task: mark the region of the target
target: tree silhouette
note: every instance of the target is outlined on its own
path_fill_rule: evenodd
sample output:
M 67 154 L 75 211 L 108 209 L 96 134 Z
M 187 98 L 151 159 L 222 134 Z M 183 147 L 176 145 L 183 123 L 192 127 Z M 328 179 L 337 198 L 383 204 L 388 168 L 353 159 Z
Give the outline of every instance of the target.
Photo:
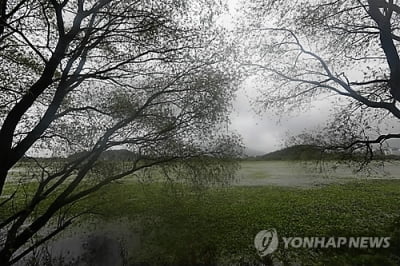
M 68 213 L 68 206 L 111 182 L 150 167 L 172 163 L 180 169 L 196 169 L 196 179 L 206 175 L 206 179 L 215 181 L 232 179 L 233 168 L 229 167 L 224 159 L 237 152 L 237 139 L 221 130 L 227 119 L 226 115 L 233 92 L 231 84 L 235 75 L 229 68 L 212 18 L 220 7 L 212 1 L 157 1 L 65 0 L 38 1 L 24 0 L 18 1 L 2 0 L 0 6 L 0 107 L 0 194 L 6 198 L 2 203 L 0 265 L 8 265 L 14 263 L 72 223 L 76 216 Z M 136 155 L 120 164 L 107 163 L 101 160 L 103 152 L 123 148 Z M 11 178 L 10 169 L 23 159 L 34 165 L 34 170 L 24 173 L 23 183 Z M 55 158 L 79 153 L 83 156 L 75 156 L 71 159 L 40 160 L 31 155 L 50 151 Z M 26 193 L 25 204 L 12 204 L 20 195 L 21 187 L 28 187 L 31 193 Z M 41 231 L 54 216 L 60 219 L 57 225 L 49 230 Z M 6 181 L 10 181 L 9 189 L 5 189 Z

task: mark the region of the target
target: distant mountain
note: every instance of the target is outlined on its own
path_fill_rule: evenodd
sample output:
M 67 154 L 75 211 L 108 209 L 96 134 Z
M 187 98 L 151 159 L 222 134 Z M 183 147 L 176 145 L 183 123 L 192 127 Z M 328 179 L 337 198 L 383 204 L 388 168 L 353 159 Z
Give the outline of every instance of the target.
M 133 152 L 123 149 L 119 149 L 121 150 L 109 150 L 105 151 L 101 154 L 100 159 L 105 160 L 132 160 L 136 158 L 135 152 L 134 154 Z M 68 157 L 70 159 L 76 159 L 82 157 L 83 157 L 89 152 L 85 151 L 81 151 L 73 154 Z
M 255 157 L 256 159 L 265 160 L 312 160 L 319 159 L 323 155 L 323 151 L 318 147 L 311 145 L 297 145 L 289 147 L 283 149 Z
M 108 150 L 102 153 L 101 157 L 99 158 L 106 160 L 132 160 L 136 158 L 135 152 L 134 154 L 133 152 L 123 149 L 119 149 L 121 150 Z

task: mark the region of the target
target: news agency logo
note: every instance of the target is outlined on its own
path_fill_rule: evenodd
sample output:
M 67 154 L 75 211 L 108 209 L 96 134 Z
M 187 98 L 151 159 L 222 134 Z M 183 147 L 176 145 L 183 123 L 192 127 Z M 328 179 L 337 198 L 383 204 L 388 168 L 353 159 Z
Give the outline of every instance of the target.
M 361 249 L 374 248 L 390 248 L 390 237 L 282 237 L 283 245 L 284 249 L 293 248 L 307 248 L 311 249 L 324 248 L 357 248 Z M 271 254 L 278 249 L 279 241 L 276 229 L 261 230 L 255 237 L 254 242 L 255 247 L 261 257 Z
M 263 257 L 274 252 L 278 247 L 279 242 L 278 237 L 277 231 L 274 229 L 271 229 L 267 230 L 263 230 L 258 233 L 255 237 L 254 242 L 254 244 L 260 256 Z

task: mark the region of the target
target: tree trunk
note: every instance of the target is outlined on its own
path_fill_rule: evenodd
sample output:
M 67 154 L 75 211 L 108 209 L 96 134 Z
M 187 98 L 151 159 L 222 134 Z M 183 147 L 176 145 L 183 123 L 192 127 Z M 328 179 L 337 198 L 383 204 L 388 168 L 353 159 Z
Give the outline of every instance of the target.
M 3 266 L 7 266 L 11 265 L 10 262 L 10 258 L 11 260 L 12 253 L 9 248 L 3 248 L 0 252 L 0 265 Z
M 0 194 L 1 196 L 3 192 L 3 188 L 8 174 L 8 170 L 10 170 L 6 167 L 7 166 L 2 163 L 4 162 L 1 162 L 0 165 Z M 0 265 L 2 265 L 1 262 Z

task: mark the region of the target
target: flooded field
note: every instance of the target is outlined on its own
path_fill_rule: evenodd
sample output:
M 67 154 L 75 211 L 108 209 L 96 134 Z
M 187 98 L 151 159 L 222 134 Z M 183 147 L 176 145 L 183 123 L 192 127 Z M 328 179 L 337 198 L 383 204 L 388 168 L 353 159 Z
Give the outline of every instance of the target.
M 157 182 L 144 186 L 131 176 L 123 182 L 114 183 L 79 203 L 83 206 L 98 206 L 96 219 L 83 219 L 43 246 L 16 265 L 31 265 L 30 261 L 41 263 L 47 259 L 55 265 L 127 265 L 128 260 L 134 265 L 151 264 L 159 259 L 160 265 L 170 264 L 190 265 L 192 261 L 215 265 L 222 260 L 227 265 L 233 264 L 240 265 L 237 258 L 230 255 L 235 253 L 250 261 L 257 261 L 258 257 L 252 245 L 254 235 L 262 228 L 274 227 L 283 234 L 301 234 L 306 231 L 309 235 L 332 234 L 344 234 L 367 235 L 371 232 L 377 232 L 382 235 L 389 235 L 390 231 L 385 231 L 400 211 L 400 162 L 387 162 L 383 167 L 376 164 L 370 165 L 369 171 L 356 172 L 357 168 L 329 163 L 322 164 L 284 161 L 242 161 L 233 186 L 207 190 L 197 194 L 188 190 L 178 194 Z M 28 165 L 13 169 L 11 181 L 18 181 L 28 182 L 32 180 L 26 172 L 32 172 Z M 303 254 L 302 260 L 315 259 L 311 255 Z M 209 261 L 204 262 L 203 258 L 208 256 Z M 152 172 L 157 177 L 157 169 Z M 36 257 L 42 258 L 39 262 Z
M 361 171 L 355 166 L 350 167 L 342 164 L 338 165 L 333 162 L 326 162 L 322 163 L 313 162 L 291 161 L 241 161 L 240 168 L 236 174 L 236 179 L 233 186 L 267 186 L 269 185 L 291 187 L 302 187 L 317 186 L 335 183 L 342 183 L 356 180 L 369 179 L 400 179 L 400 161 L 391 161 L 387 162 L 383 165 L 377 162 L 372 162 Z M 29 182 L 36 178 L 32 176 L 38 176 L 38 169 L 34 169 L 32 165 L 26 164 L 23 166 L 18 166 L 10 170 L 10 176 L 7 182 Z M 152 181 L 160 181 L 165 180 L 159 174 L 157 170 L 154 170 L 154 176 L 151 177 Z M 134 180 L 128 176 L 125 181 Z
M 400 162 L 395 161 L 387 162 L 383 165 L 376 163 L 372 163 L 362 171 L 358 171 L 358 167 L 351 167 L 343 165 L 338 165 L 331 163 L 318 164 L 313 162 L 270 161 L 245 161 L 241 163 L 241 168 L 238 172 L 236 185 L 251 186 L 264 186 L 268 185 L 287 186 L 301 187 L 316 186 L 334 183 L 341 183 L 363 179 L 396 179 L 400 178 Z

